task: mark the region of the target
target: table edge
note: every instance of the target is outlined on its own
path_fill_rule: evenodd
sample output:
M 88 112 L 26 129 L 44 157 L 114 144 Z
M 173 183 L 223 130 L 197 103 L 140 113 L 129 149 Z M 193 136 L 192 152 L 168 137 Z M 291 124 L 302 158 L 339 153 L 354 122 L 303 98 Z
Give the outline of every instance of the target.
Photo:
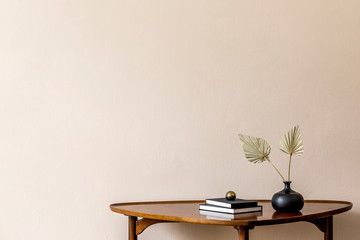
M 204 203 L 206 200 L 182 200 L 180 201 L 157 201 L 137 202 L 133 202 L 115 203 L 110 205 L 110 209 L 114 212 L 123 214 L 129 216 L 139 217 L 163 221 L 166 222 L 180 222 L 202 224 L 214 225 L 231 226 L 255 226 L 268 225 L 306 221 L 327 217 L 342 213 L 351 210 L 353 206 L 352 202 L 347 201 L 335 200 L 305 200 L 305 203 L 333 203 L 343 204 L 347 205 L 341 208 L 320 213 L 309 214 L 309 215 L 294 216 L 290 218 L 279 219 L 257 220 L 217 220 L 207 219 L 191 218 L 171 216 L 157 215 L 149 214 L 141 212 L 132 211 L 116 208 L 120 206 L 135 205 L 158 204 L 167 204 L 190 203 Z M 260 200 L 258 199 L 253 201 L 264 202 L 271 202 L 271 200 Z

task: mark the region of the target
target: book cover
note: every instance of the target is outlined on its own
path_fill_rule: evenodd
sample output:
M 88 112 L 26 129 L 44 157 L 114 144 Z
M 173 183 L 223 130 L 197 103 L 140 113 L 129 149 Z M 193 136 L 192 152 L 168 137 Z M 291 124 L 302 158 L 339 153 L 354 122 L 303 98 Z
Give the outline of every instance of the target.
M 229 208 L 240 208 L 255 207 L 259 204 L 255 201 L 246 200 L 242 199 L 228 200 L 225 198 L 213 198 L 211 199 L 206 199 L 206 204 L 207 204 L 224 207 Z
M 253 212 L 262 211 L 262 206 L 251 207 L 245 208 L 239 208 L 235 209 L 231 208 L 226 208 L 212 205 L 206 204 L 200 204 L 200 210 L 215 211 L 213 212 L 228 213 L 235 214 L 240 213 L 244 213 Z

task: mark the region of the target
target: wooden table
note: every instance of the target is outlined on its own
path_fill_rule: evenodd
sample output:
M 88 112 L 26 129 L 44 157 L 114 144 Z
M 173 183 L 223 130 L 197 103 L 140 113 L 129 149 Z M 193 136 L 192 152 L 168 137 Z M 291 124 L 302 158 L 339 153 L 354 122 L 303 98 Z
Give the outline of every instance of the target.
M 352 207 L 352 203 L 343 201 L 334 201 L 312 200 L 305 201 L 304 208 L 298 213 L 278 213 L 272 208 L 270 200 L 257 200 L 263 207 L 263 213 L 259 216 L 247 216 L 242 219 L 231 220 L 221 219 L 210 219 L 209 216 L 201 215 L 199 211 L 199 204 L 205 201 L 174 201 L 152 202 L 144 202 L 122 203 L 112 204 L 110 207 L 112 211 L 128 216 L 129 224 L 129 240 L 137 240 L 137 236 L 143 232 L 149 226 L 157 223 L 172 222 L 179 222 L 214 225 L 228 226 L 232 226 L 238 231 L 240 240 L 249 240 L 249 230 L 257 226 L 290 223 L 304 221 L 314 224 L 320 231 L 324 233 L 324 240 L 333 240 L 333 215 L 349 211 Z

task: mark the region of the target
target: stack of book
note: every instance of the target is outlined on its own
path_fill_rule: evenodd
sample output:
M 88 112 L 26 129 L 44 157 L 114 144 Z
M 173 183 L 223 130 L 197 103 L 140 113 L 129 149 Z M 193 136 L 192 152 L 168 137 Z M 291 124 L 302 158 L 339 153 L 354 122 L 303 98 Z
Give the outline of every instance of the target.
M 258 205 L 257 201 L 244 200 L 242 199 L 228 200 L 225 198 L 214 198 L 212 199 L 206 199 L 206 204 L 200 204 L 200 214 L 216 218 L 234 219 L 238 219 L 250 217 L 255 216 L 262 216 L 262 206 Z

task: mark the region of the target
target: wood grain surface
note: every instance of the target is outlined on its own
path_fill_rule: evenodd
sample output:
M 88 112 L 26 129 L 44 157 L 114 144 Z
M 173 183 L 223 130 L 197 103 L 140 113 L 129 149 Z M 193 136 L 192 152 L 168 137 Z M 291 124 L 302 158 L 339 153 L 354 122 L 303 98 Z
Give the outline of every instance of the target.
M 143 202 L 121 203 L 109 205 L 112 211 L 129 216 L 158 220 L 166 222 L 181 222 L 216 225 L 231 226 L 244 226 L 249 227 L 304 221 L 310 221 L 331 216 L 348 211 L 352 208 L 352 203 L 344 201 L 316 200 L 306 200 L 304 207 L 299 213 L 281 213 L 277 212 L 272 208 L 270 200 L 257 200 L 263 207 L 262 215 L 257 214 L 253 216 L 247 214 L 243 219 L 230 220 L 222 219 L 212 219 L 208 216 L 199 214 L 199 204 L 206 202 L 202 200 L 196 200 L 194 201 L 173 201 Z

